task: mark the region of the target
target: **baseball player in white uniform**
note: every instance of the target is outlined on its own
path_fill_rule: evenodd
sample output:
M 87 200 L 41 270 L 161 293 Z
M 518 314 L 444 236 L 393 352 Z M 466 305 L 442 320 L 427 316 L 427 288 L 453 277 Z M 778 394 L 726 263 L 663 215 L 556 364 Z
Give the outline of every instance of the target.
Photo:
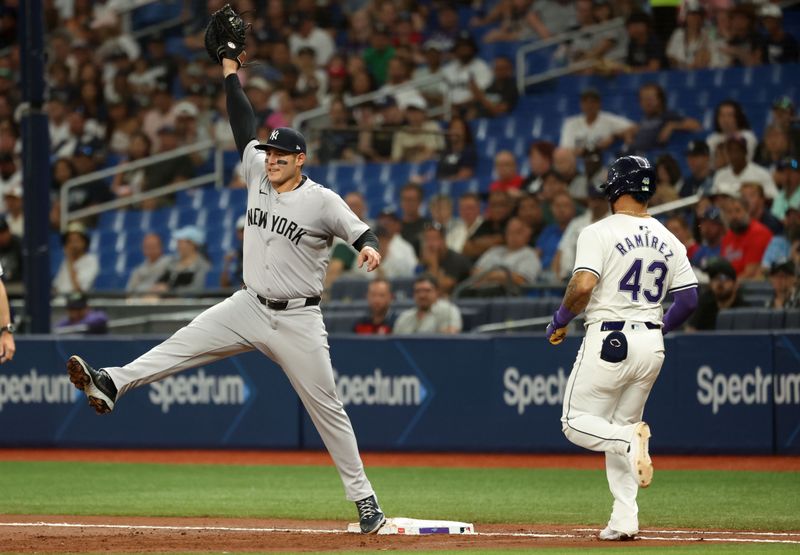
M 266 144 L 257 142 L 255 116 L 237 75 L 238 63 L 230 59 L 222 60 L 229 117 L 248 190 L 243 259 L 244 288 L 203 313 L 164 342 L 125 366 L 94 369 L 77 355 L 70 358 L 66 366 L 72 383 L 84 392 L 98 413 L 110 412 L 119 397 L 132 388 L 150 383 L 182 371 L 256 348 L 281 366 L 298 394 L 329 451 L 343 481 L 347 498 L 356 503 L 362 533 L 376 533 L 386 520 L 364 470 L 351 423 L 336 392 L 325 327 L 319 305 L 331 241 L 336 235 L 354 246 L 358 252 L 357 264 L 373 271 L 381 264 L 377 238 L 337 194 L 301 174 L 306 158 L 306 143 L 301 133 L 289 128 L 273 129 Z
M 560 344 L 566 335 L 566 326 L 578 314 L 585 311 L 586 333 L 567 383 L 561 420 L 564 434 L 572 443 L 591 450 L 605 452 L 608 484 L 615 501 L 607 527 L 598 534 L 601 540 L 631 540 L 639 531 L 637 498 L 638 488 L 650 486 L 654 469 L 649 453 L 650 428 L 642 419 L 645 402 L 658 375 L 665 357 L 663 335 L 681 325 L 697 306 L 697 281 L 688 260 L 685 246 L 659 222 L 647 214 L 647 202 L 655 191 L 656 177 L 649 161 L 639 156 L 627 156 L 616 160 L 609 170 L 607 182 L 601 187 L 610 202 L 613 214 L 585 228 L 579 236 L 574 270 L 561 305 L 545 333 L 552 344 Z M 662 303 L 667 293 L 674 293 L 674 302 L 662 319 Z

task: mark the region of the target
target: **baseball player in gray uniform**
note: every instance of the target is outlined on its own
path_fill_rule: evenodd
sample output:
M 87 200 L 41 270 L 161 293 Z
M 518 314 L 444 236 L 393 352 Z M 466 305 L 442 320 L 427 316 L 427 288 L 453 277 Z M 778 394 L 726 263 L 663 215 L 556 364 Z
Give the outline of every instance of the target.
M 85 393 L 98 414 L 110 412 L 119 398 L 132 388 L 150 383 L 182 371 L 256 348 L 281 366 L 298 394 L 331 455 L 345 487 L 346 497 L 357 505 L 362 533 L 376 533 L 386 520 L 366 476 L 351 423 L 336 392 L 325 327 L 319 305 L 331 242 L 335 235 L 353 245 L 358 252 L 357 264 L 373 271 L 381 264 L 377 238 L 337 194 L 301 174 L 307 156 L 304 136 L 290 128 L 273 129 L 265 145 L 256 141 L 256 117 L 237 76 L 238 62 L 228 59 L 222 60 L 229 117 L 248 190 L 243 259 L 244 288 L 203 313 L 164 342 L 125 366 L 95 369 L 76 355 L 66 363 L 71 382 Z
M 642 419 L 645 404 L 665 358 L 663 335 L 681 325 L 697 306 L 697 281 L 682 243 L 659 222 L 647 214 L 647 203 L 655 191 L 656 176 L 648 160 L 637 156 L 626 156 L 615 161 L 609 169 L 607 181 L 602 187 L 614 214 L 594 223 L 579 234 L 574 271 L 561 305 L 545 333 L 552 344 L 561 344 L 566 334 L 566 326 L 577 315 L 585 310 L 586 334 L 566 386 L 561 426 L 567 438 L 575 444 L 591 450 L 605 452 L 608 484 L 614 499 L 612 514 L 607 526 L 599 535 L 600 540 L 631 540 L 639 531 L 637 498 L 638 488 L 650 486 L 654 469 L 649 453 L 650 428 Z M 673 293 L 674 303 L 664 315 L 661 304 L 668 292 Z

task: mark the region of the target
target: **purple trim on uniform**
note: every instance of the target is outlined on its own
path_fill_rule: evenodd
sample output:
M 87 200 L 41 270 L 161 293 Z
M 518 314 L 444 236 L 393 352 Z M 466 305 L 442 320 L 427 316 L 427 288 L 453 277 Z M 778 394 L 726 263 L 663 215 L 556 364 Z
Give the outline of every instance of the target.
M 597 277 L 600 278 L 600 274 L 596 270 L 586 267 L 578 267 L 574 269 L 573 274 L 573 275 L 579 271 L 587 271 L 593 274 Z
M 567 326 L 571 320 L 572 320 L 577 316 L 575 314 L 562 304 L 559 308 L 555 314 L 553 318 L 553 323 L 555 328 L 562 328 Z
M 695 285 L 689 289 L 681 289 L 674 292 L 674 301 L 667 312 L 664 316 L 663 321 L 662 333 L 665 334 L 680 327 L 689 317 L 696 308 L 698 303 L 698 295 L 697 286 Z
M 694 283 L 690 284 L 676 287 L 668 290 L 669 293 L 672 293 L 698 287 L 698 283 Z

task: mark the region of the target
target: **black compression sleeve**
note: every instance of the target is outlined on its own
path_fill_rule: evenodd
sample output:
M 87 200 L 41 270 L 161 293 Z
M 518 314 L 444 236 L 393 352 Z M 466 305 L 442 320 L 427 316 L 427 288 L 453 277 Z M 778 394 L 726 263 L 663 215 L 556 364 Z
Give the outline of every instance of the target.
M 374 232 L 370 229 L 368 229 L 353 243 L 353 247 L 359 252 L 366 246 L 370 246 L 376 250 L 379 250 L 379 244 L 378 239 Z
M 247 144 L 256 137 L 256 129 L 255 114 L 249 101 L 241 86 L 238 76 L 234 73 L 225 78 L 225 88 L 228 114 L 236 145 L 241 157 Z

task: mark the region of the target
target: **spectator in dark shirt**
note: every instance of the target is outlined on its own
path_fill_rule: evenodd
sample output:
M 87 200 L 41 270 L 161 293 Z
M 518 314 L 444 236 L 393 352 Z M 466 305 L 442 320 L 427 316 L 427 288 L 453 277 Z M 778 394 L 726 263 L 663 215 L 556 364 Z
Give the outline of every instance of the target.
M 403 112 L 397 104 L 396 99 L 392 96 L 387 96 L 375 105 L 379 110 L 379 117 L 370 116 L 371 119 L 362 121 L 362 126 L 370 127 L 359 135 L 359 149 L 362 155 L 366 157 L 368 161 L 383 162 L 390 161 L 395 134 L 403 124 Z
M 679 192 L 679 196 L 686 197 L 698 193 L 704 195 L 710 192 L 713 181 L 713 171 L 710 156 L 710 152 L 707 142 L 700 140 L 694 140 L 689 142 L 685 155 L 689 173 L 684 177 L 682 186 Z
M 449 123 L 446 138 L 446 146 L 437 166 L 437 177 L 441 179 L 463 180 L 473 178 L 477 165 L 477 156 L 471 131 L 467 121 L 459 116 L 454 116 Z
M 437 278 L 440 285 L 440 293 L 448 297 L 455 286 L 469 277 L 472 264 L 471 260 L 465 256 L 452 250 L 447 247 L 442 226 L 435 224 L 428 224 L 425 229 L 419 258 L 420 262 L 418 273 L 430 274 Z
M 491 247 L 503 244 L 506 223 L 513 213 L 513 201 L 507 192 L 500 190 L 490 192 L 484 221 L 465 243 L 462 253 L 471 259 L 476 260 Z
M 650 17 L 642 12 L 633 12 L 626 21 L 626 29 L 628 36 L 628 48 L 625 60 L 628 67 L 633 71 L 657 71 L 667 66 L 664 47 L 654 32 L 652 31 Z
M 722 239 L 725 236 L 727 229 L 722 219 L 721 212 L 717 207 L 712 205 L 707 207 L 698 221 L 701 242 L 699 247 L 690 259 L 692 265 L 699 268 L 705 268 L 709 261 L 720 256 L 721 251 Z
M 396 319 L 396 315 L 391 309 L 391 304 L 393 299 L 393 295 L 390 282 L 382 278 L 376 278 L 368 285 L 367 296 L 367 300 L 369 311 L 367 315 L 360 319 L 354 324 L 353 332 L 357 334 L 368 335 L 385 335 L 391 333 Z
M 12 234 L 7 221 L 5 217 L 0 216 L 0 265 L 2 268 L 2 281 L 8 284 L 13 283 L 21 283 L 23 278 L 22 267 L 23 262 L 22 255 L 22 246 L 20 238 Z
M 353 128 L 355 124 L 350 115 L 344 101 L 339 98 L 333 98 L 330 103 L 328 116 L 329 120 L 328 127 L 324 128 L 320 135 L 320 145 L 318 151 L 319 163 L 324 164 L 336 160 L 355 161 L 357 157 L 356 153 L 358 141 L 358 132 Z
M 772 264 L 769 275 L 769 279 L 773 289 L 773 296 L 767 304 L 767 308 L 782 309 L 795 309 L 800 308 L 800 287 L 798 287 L 798 278 L 793 261 L 789 260 L 784 260 Z
M 506 56 L 499 56 L 494 59 L 494 78 L 490 86 L 483 91 L 472 79 L 469 84 L 473 99 L 467 108 L 467 119 L 473 119 L 477 117 L 496 117 L 510 113 L 516 106 L 518 99 L 518 90 L 514 75 L 514 62 Z
M 689 320 L 687 326 L 689 331 L 698 330 L 711 330 L 716 329 L 717 314 L 723 309 L 747 306 L 739 290 L 736 272 L 730 262 L 721 258 L 717 258 L 710 261 L 706 269 L 709 279 L 709 288 L 700 295 L 697 309 Z
M 536 249 L 542 264 L 543 268 L 550 268 L 552 261 L 565 230 L 575 216 L 576 211 L 575 204 L 571 196 L 566 191 L 562 191 L 554 196 L 551 203 L 551 209 L 554 222 L 546 226 L 542 231 L 536 243 Z
M 423 189 L 419 184 L 411 182 L 406 184 L 400 191 L 400 203 L 402 227 L 401 232 L 402 237 L 412 245 L 418 256 L 420 252 L 421 237 L 424 227 L 430 220 L 422 216 L 421 211 L 423 199 Z
M 542 186 L 543 176 L 552 169 L 553 163 L 553 156 L 556 145 L 548 141 L 536 141 L 529 146 L 528 154 L 528 158 L 530 169 L 530 173 L 522 182 L 521 189 L 530 193 L 535 194 L 539 193 Z
M 740 5 L 731 9 L 730 16 L 731 35 L 729 39 L 725 50 L 734 66 L 749 66 L 761 64 L 764 54 L 764 44 L 762 38 L 755 32 L 755 17 L 752 6 L 746 5 Z
M 639 101 L 643 116 L 642 120 L 628 131 L 626 141 L 631 152 L 644 152 L 653 150 L 667 143 L 675 131 L 683 131 L 696 132 L 702 129 L 700 122 L 693 118 L 688 117 L 667 108 L 664 90 L 658 85 L 654 83 L 647 83 L 639 89 Z
M 794 63 L 798 62 L 798 43 L 796 39 L 785 31 L 783 25 L 783 16 L 781 7 L 775 4 L 769 3 L 761 5 L 760 12 L 761 22 L 766 32 L 766 39 L 763 52 L 763 63 L 773 64 Z
M 153 164 L 145 169 L 145 179 L 142 190 L 149 191 L 191 178 L 194 174 L 194 167 L 191 159 L 186 155 Z M 178 147 L 178 136 L 175 128 L 171 126 L 164 126 L 159 131 L 159 153 L 165 153 Z M 175 196 L 171 195 L 143 201 L 142 209 L 153 209 L 171 203 Z
M 108 330 L 108 317 L 105 312 L 90 309 L 88 305 L 88 300 L 86 294 L 79 292 L 68 294 L 66 301 L 67 317 L 61 320 L 56 326 L 58 330 L 62 330 L 62 333 L 68 331 L 64 328 L 69 328 L 69 333 L 100 334 L 105 334 Z
M 206 276 L 211 267 L 201 251 L 205 242 L 205 233 L 195 226 L 186 226 L 176 231 L 173 236 L 177 243 L 177 255 L 172 258 L 165 272 L 153 288 L 154 292 L 189 293 L 201 291 L 205 286 Z
M 752 219 L 761 223 L 769 229 L 773 235 L 778 235 L 783 233 L 783 224 L 770 211 L 767 206 L 767 202 L 763 188 L 760 183 L 746 182 L 741 185 L 740 194 L 747 204 L 749 215 Z
M 531 237 L 529 245 L 534 247 L 539 236 L 545 226 L 544 215 L 540 202 L 537 196 L 531 194 L 527 194 L 518 200 L 517 205 L 516 216 L 531 228 Z

